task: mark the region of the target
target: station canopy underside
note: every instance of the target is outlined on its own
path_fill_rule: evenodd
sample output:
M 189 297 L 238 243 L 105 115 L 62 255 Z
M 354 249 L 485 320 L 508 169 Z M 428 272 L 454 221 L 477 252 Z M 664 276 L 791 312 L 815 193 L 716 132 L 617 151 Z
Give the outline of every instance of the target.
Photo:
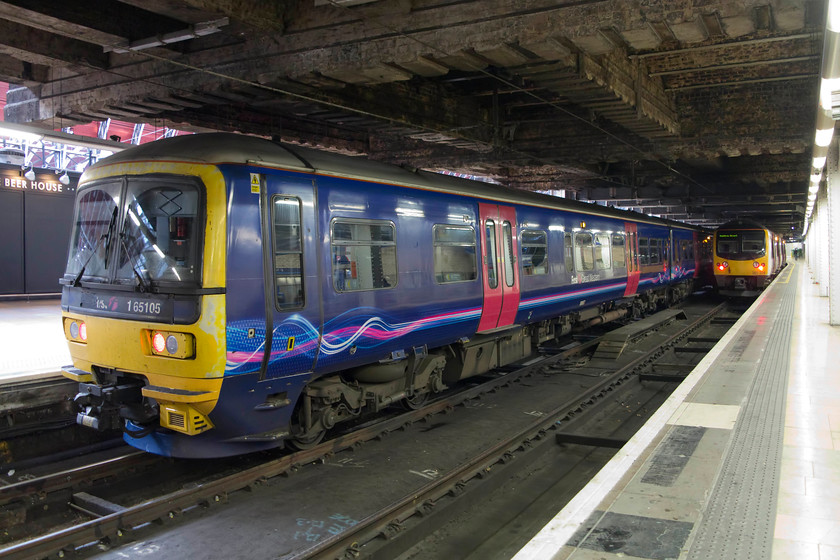
M 712 227 L 735 218 L 752 218 L 789 237 L 801 234 L 807 196 L 822 51 L 825 4 L 817 0 L 768 1 L 720 0 L 698 3 L 670 0 L 648 3 L 608 1 L 406 0 L 133 0 L 75 3 L 0 1 L 0 79 L 14 84 L 7 96 L 5 120 L 55 129 L 110 119 L 188 131 L 219 130 L 238 131 L 414 167 L 492 179 L 519 189 L 561 192 L 570 197 Z

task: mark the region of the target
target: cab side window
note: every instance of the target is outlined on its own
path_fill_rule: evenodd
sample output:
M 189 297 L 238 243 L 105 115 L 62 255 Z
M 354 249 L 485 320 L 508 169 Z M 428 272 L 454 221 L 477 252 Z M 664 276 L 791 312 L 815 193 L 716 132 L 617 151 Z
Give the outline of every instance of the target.
M 300 308 L 305 305 L 303 278 L 303 246 L 301 236 L 301 206 L 299 198 L 282 196 L 275 196 L 272 200 L 273 252 L 273 261 L 275 281 L 275 301 L 277 309 L 281 311 L 289 309 Z

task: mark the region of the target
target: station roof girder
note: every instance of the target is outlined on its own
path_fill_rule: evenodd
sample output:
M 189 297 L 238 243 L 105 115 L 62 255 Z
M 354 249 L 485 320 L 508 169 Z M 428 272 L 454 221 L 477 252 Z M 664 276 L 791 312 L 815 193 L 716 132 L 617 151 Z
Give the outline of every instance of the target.
M 191 130 L 236 130 L 417 167 L 486 176 L 528 190 L 564 190 L 577 198 L 612 205 L 635 197 L 615 196 L 618 189 L 681 190 L 686 219 L 712 227 L 733 215 L 757 216 L 780 233 L 799 234 L 806 197 L 821 55 L 824 3 L 818 0 L 754 1 L 713 0 L 693 5 L 678 0 L 636 4 L 620 1 L 475 0 L 454 3 L 435 0 L 314 1 L 166 0 L 93 1 L 80 4 L 14 0 L 0 3 L 0 36 L 0 78 L 23 87 L 9 90 L 6 120 L 55 128 L 109 117 Z M 736 191 L 745 198 L 734 198 L 724 214 L 704 202 Z M 678 215 L 664 205 L 643 205 L 651 213 Z M 788 206 L 764 201 L 768 194 L 787 198 Z

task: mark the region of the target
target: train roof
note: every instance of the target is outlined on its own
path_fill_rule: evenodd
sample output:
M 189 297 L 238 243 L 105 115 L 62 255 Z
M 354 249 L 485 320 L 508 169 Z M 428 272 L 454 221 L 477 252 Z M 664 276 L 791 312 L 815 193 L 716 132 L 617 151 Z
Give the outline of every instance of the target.
M 300 146 L 288 145 L 257 137 L 230 133 L 204 133 L 163 139 L 121 151 L 93 165 L 91 170 L 132 161 L 185 161 L 215 165 L 226 164 L 252 165 L 364 180 L 441 192 L 466 195 L 496 202 L 511 203 L 558 209 L 592 215 L 664 225 L 699 231 L 704 230 L 697 226 L 623 210 L 520 190 L 500 185 L 477 181 L 373 161 L 363 157 L 343 155 Z

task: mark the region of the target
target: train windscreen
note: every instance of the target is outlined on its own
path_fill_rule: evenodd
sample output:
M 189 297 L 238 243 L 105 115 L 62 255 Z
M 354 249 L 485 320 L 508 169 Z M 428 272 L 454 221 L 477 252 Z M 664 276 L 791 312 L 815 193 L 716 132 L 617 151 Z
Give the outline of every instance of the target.
M 723 258 L 735 260 L 746 260 L 759 258 L 766 254 L 765 233 L 763 230 L 741 230 L 725 231 L 717 231 L 716 238 L 717 256 Z
M 159 287 L 167 284 L 196 285 L 200 283 L 200 191 L 195 183 L 161 180 L 136 179 L 95 184 L 78 192 L 75 217 L 65 278 L 78 285 L 78 281 L 136 285 L 145 291 L 153 285 Z

